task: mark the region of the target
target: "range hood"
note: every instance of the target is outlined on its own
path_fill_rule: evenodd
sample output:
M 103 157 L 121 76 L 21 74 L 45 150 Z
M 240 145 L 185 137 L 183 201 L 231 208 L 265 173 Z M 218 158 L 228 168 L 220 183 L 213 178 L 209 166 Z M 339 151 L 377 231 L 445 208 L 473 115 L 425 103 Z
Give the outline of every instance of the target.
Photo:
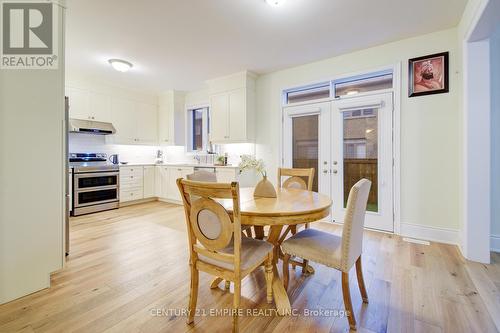
M 97 135 L 104 135 L 115 134 L 116 130 L 112 124 L 107 122 L 92 121 L 76 119 L 71 118 L 69 121 L 69 132 L 78 133 L 92 134 Z

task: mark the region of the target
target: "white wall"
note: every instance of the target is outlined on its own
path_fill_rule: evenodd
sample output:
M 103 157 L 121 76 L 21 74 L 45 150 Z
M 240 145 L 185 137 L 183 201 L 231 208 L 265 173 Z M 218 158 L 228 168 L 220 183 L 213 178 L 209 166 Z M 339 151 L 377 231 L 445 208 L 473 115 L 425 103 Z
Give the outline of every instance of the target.
M 490 39 L 490 52 L 491 87 L 491 101 L 492 105 L 491 122 L 491 171 L 492 169 L 491 178 L 492 185 L 491 192 L 491 233 L 492 239 L 491 245 L 496 251 L 500 251 L 500 164 L 500 24 L 496 30 L 495 34 Z
M 400 41 L 264 75 L 257 80 L 257 155 L 266 161 L 271 180 L 275 179 L 276 170 L 279 165 L 281 113 L 281 91 L 285 88 L 334 78 L 347 73 L 366 71 L 402 62 L 401 139 L 401 222 L 430 227 L 441 228 L 452 233 L 452 237 L 458 237 L 459 219 L 459 163 L 459 152 L 461 148 L 459 120 L 459 78 L 460 64 L 457 60 L 458 46 L 457 29 L 451 29 Z M 446 94 L 409 98 L 407 96 L 408 87 L 407 60 L 411 58 L 444 51 L 450 51 L 450 92 Z
M 63 166 L 64 73 L 64 28 L 59 26 L 59 70 L 0 70 L 0 255 L 0 304 L 50 286 L 50 273 L 61 268 L 63 264 L 63 203 L 64 197 Z M 59 22 L 63 22 L 63 10 L 59 9 Z
M 186 105 L 186 106 L 190 107 L 194 106 L 207 105 L 209 102 L 209 93 L 208 88 L 204 88 L 206 89 L 202 89 L 186 93 L 185 99 Z

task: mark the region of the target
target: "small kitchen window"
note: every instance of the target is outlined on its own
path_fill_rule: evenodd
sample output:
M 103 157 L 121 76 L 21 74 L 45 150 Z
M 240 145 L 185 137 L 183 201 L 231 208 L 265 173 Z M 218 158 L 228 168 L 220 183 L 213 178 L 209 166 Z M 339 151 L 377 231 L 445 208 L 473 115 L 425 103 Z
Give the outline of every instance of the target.
M 204 107 L 200 108 L 188 109 L 187 121 L 187 125 L 188 141 L 187 147 L 188 151 L 192 152 L 207 151 L 208 146 L 209 130 L 209 107 Z

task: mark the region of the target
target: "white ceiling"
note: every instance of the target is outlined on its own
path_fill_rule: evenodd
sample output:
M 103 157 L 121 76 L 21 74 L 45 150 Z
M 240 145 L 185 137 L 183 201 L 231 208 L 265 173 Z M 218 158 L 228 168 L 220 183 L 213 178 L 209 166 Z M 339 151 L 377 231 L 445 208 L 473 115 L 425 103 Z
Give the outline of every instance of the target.
M 392 41 L 456 26 L 468 0 L 287 0 L 283 6 L 274 9 L 262 0 L 67 0 L 67 67 L 68 77 L 84 77 L 97 79 L 129 88 L 159 92 L 167 89 L 190 90 L 200 88 L 205 80 L 247 69 L 259 73 L 265 73 L 342 54 Z M 107 63 L 108 58 L 121 58 L 132 62 L 135 68 L 127 73 L 116 72 Z

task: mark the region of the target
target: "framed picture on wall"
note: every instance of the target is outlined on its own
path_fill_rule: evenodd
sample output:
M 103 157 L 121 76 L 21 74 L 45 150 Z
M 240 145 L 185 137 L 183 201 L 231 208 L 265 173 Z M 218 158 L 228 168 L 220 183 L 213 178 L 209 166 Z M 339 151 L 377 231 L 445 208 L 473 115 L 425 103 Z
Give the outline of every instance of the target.
M 445 52 L 421 57 L 415 58 L 409 60 L 409 97 L 413 97 L 425 95 L 445 93 L 449 92 L 449 52 Z

